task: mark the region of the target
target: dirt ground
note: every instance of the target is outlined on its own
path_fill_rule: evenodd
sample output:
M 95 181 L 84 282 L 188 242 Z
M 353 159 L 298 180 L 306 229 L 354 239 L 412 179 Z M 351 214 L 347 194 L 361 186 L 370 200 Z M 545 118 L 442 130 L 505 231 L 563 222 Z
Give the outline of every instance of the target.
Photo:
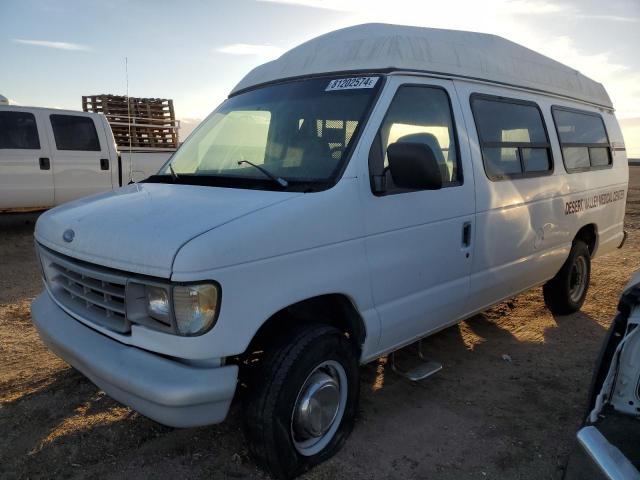
M 619 294 L 632 272 L 640 267 L 640 167 L 632 167 L 626 221 L 629 238 L 625 247 L 611 255 L 594 261 L 591 287 L 582 313 L 555 317 L 543 306 L 541 289 L 535 289 L 428 339 L 426 349 L 445 365 L 442 372 L 416 385 L 392 373 L 384 358 L 361 369 L 361 410 L 354 432 L 339 455 L 308 473 L 304 479 L 486 479 L 560 479 L 584 410 L 589 381 L 603 335 L 614 314 Z M 265 478 L 248 456 L 240 429 L 241 410 L 235 405 L 229 419 L 219 426 L 181 430 L 161 426 L 108 398 L 91 383 L 45 349 L 30 322 L 29 303 L 42 288 L 33 251 L 32 231 L 36 215 L 0 215 L 0 477 L 5 478 L 216 478 Z M 401 361 L 410 361 L 414 355 L 410 348 L 398 355 Z

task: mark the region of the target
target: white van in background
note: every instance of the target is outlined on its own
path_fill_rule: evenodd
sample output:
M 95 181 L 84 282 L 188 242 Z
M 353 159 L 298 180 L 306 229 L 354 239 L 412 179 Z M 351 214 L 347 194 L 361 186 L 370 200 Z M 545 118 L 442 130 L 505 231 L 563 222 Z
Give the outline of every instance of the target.
M 173 152 L 126 153 L 119 157 L 109 124 L 104 116 L 92 113 L 44 108 L 0 105 L 0 211 L 23 209 L 47 208 L 85 196 L 111 190 L 127 184 L 130 179 L 141 180 L 155 174 Z
M 244 403 L 244 428 L 249 447 L 257 462 L 277 477 L 290 478 L 338 451 L 353 426 L 359 394 L 359 365 L 377 359 L 535 286 L 542 285 L 546 303 L 555 314 L 571 313 L 582 307 L 589 284 L 591 259 L 622 246 L 628 167 L 622 135 L 604 86 L 557 62 L 499 37 L 476 33 L 374 24 L 352 27 L 320 36 L 251 71 L 233 90 L 228 98 L 194 131 L 159 174 L 135 185 L 54 208 L 39 217 L 34 235 L 46 289 L 32 304 L 32 320 L 49 347 L 117 400 L 162 423 L 185 428 L 223 421 L 237 389 Z M 392 367 L 411 380 L 423 379 L 442 368 L 433 360 L 404 371 L 390 356 Z

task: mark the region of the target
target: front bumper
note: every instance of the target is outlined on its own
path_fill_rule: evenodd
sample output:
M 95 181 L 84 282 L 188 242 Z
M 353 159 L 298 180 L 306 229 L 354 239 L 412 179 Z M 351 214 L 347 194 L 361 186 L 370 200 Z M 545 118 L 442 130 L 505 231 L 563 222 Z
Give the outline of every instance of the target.
M 220 423 L 226 416 L 236 388 L 238 369 L 237 365 L 209 368 L 189 366 L 144 350 L 122 344 L 84 325 L 66 313 L 53 301 L 48 293 L 44 292 L 32 302 L 32 320 L 42 339 L 52 351 L 86 376 L 111 397 L 160 423 L 175 427 L 189 427 Z

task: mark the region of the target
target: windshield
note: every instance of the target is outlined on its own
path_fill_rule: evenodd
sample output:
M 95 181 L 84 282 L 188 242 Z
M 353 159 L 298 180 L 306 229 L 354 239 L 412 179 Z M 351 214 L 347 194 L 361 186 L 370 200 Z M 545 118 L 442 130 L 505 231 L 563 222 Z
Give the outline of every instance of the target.
M 221 178 L 226 186 L 233 186 L 233 178 L 238 180 L 238 186 L 246 186 L 248 178 L 267 188 L 275 188 L 273 179 L 285 179 L 285 184 L 317 182 L 326 183 L 336 177 L 348 155 L 359 126 L 363 120 L 381 83 L 379 77 L 358 77 L 354 79 L 318 78 L 264 87 L 235 96 L 227 100 L 203 122 L 174 155 L 170 163 L 174 176 L 167 164 L 159 174 L 179 179 L 180 183 L 189 181 L 189 177 L 208 177 Z M 202 183 L 202 179 L 191 178 L 198 183 Z

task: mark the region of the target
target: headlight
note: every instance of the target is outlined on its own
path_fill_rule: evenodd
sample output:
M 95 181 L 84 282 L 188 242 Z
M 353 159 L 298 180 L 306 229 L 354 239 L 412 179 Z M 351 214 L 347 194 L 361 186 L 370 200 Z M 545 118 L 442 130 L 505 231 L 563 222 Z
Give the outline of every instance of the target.
M 128 282 L 126 289 L 126 312 L 128 320 L 133 323 L 153 329 L 185 336 L 193 336 L 202 334 L 212 328 L 216 321 L 220 303 L 220 291 L 218 286 L 213 283 L 193 284 L 193 285 L 145 284 L 134 282 Z
M 203 332 L 207 330 L 212 326 L 216 316 L 218 304 L 218 290 L 216 286 L 212 284 L 206 284 L 202 285 L 178 286 L 173 288 L 173 296 L 176 325 L 178 332 L 183 335 L 195 335 Z
M 147 309 L 149 316 L 165 324 L 170 325 L 171 323 L 171 311 L 169 295 L 168 291 L 164 287 L 148 286 L 146 287 Z

